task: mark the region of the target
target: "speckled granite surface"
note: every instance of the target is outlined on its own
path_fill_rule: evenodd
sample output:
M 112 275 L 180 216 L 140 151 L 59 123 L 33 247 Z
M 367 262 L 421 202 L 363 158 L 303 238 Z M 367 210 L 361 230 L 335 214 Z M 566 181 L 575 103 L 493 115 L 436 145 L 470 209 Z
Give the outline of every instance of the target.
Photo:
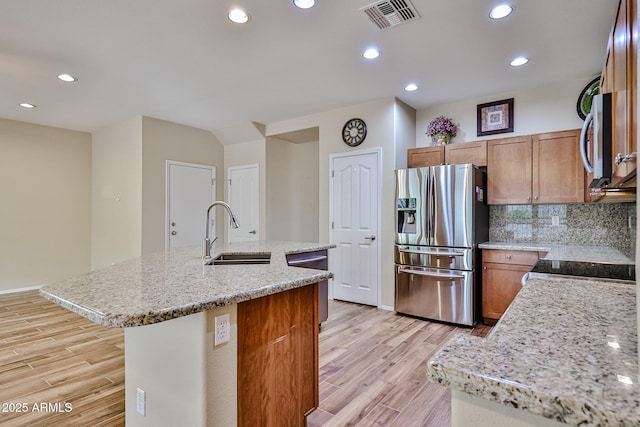
M 631 203 L 595 203 L 573 204 L 495 205 L 490 206 L 490 217 L 489 240 L 494 241 L 541 242 L 551 242 L 564 245 L 589 245 L 615 247 L 631 258 L 635 258 L 636 212 L 636 202 Z M 552 225 L 556 216 L 557 225 Z
M 603 262 L 615 264 L 634 264 L 635 260 L 630 258 L 616 248 L 604 246 L 594 246 L 571 244 L 567 244 L 518 242 L 497 242 L 491 241 L 477 245 L 481 249 L 495 249 L 512 250 L 535 251 L 544 251 L 549 253 L 543 258 L 565 261 Z
M 430 380 L 469 394 L 573 425 L 612 426 L 640 426 L 640 378 L 638 370 L 635 283 L 613 283 L 605 281 L 549 277 L 530 279 L 489 336 L 485 339 L 459 334 L 450 341 L 429 361 L 427 373 Z M 632 380 L 633 384 L 625 383 L 626 379 Z M 617 348 L 608 343 L 619 343 Z
M 263 265 L 203 265 L 201 247 L 180 248 L 148 255 L 45 286 L 39 291 L 42 296 L 99 324 L 110 327 L 129 327 L 150 324 L 264 296 L 314 283 L 332 277 L 331 272 L 287 266 L 286 255 L 335 247 L 328 244 L 301 242 L 268 242 L 260 241 L 217 245 L 212 252 L 212 256 L 222 253 L 271 252 L 271 263 Z

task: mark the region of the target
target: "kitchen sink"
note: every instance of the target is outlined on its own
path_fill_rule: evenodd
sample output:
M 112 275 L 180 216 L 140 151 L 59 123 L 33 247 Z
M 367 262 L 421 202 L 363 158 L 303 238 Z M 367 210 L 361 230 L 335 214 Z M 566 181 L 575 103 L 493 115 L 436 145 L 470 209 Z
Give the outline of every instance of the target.
M 237 265 L 260 264 L 269 264 L 270 262 L 271 253 L 223 253 L 214 258 L 210 263 L 214 265 Z

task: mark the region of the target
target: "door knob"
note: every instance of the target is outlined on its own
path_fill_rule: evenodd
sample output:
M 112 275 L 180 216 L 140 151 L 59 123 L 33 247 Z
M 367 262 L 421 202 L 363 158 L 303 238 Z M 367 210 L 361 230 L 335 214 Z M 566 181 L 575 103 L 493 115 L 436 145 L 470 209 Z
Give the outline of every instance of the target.
M 171 235 L 175 235 L 178 233 L 176 231 L 172 231 L 171 234 Z
M 249 231 L 249 234 L 256 234 L 256 230 L 251 230 L 253 231 Z
M 374 241 L 376 239 L 375 235 L 372 235 L 364 238 L 365 240 L 369 240 Z

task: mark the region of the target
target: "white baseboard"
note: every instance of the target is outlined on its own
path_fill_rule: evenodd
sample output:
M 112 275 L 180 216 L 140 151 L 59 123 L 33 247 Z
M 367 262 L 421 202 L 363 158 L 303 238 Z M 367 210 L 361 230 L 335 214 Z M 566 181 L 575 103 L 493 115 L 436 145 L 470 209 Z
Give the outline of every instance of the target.
M 39 290 L 43 285 L 38 285 L 40 286 L 36 286 L 20 288 L 4 290 L 0 290 L 0 295 L 8 294 L 17 293 L 35 290 Z
M 390 311 L 395 311 L 394 307 L 392 306 L 382 305 L 378 307 L 380 309 Z

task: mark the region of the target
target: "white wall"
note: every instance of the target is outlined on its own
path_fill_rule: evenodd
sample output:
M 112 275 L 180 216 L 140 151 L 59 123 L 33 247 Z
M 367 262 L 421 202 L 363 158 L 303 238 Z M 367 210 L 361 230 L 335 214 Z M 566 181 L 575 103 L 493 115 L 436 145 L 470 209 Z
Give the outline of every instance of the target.
M 416 110 L 401 101 L 397 101 L 395 105 L 395 122 L 394 131 L 395 157 L 396 161 L 395 166 L 396 169 L 402 169 L 407 167 L 407 149 L 416 147 L 416 137 L 414 131 L 416 128 Z
M 583 122 L 577 114 L 576 107 L 577 99 L 584 86 L 592 80 L 594 76 L 588 76 L 538 87 L 529 87 L 510 92 L 435 106 L 417 111 L 416 147 L 432 146 L 431 137 L 425 134 L 429 122 L 437 116 L 444 115 L 453 119 L 459 126 L 457 136 L 453 138 L 451 143 L 457 143 L 546 132 L 581 128 Z M 501 100 L 514 97 L 514 132 L 482 137 L 477 137 L 477 104 Z
M 166 202 L 166 161 L 170 160 L 216 166 L 217 194 L 218 199 L 224 194 L 220 186 L 224 180 L 223 146 L 211 132 L 205 130 L 147 117 L 143 117 L 142 128 L 142 254 L 164 250 L 165 246 Z M 224 221 L 217 221 L 217 231 L 212 235 L 222 235 Z M 204 239 L 204 223 L 202 223 L 202 231 Z
M 95 269 L 155 251 L 164 250 L 165 244 L 166 188 L 166 159 L 217 166 L 218 182 L 222 181 L 223 147 L 211 132 L 191 127 L 147 117 L 136 117 L 93 132 L 93 223 L 92 268 Z
M 378 305 L 389 308 L 393 307 L 394 297 L 393 245 L 394 238 L 393 229 L 394 214 L 393 209 L 393 200 L 395 191 L 394 172 L 396 163 L 395 136 L 395 112 L 397 100 L 388 98 L 342 108 L 289 120 L 267 124 L 265 132 L 267 136 L 280 134 L 319 126 L 319 241 L 329 241 L 329 154 L 357 151 L 380 147 L 382 151 L 382 164 L 381 229 L 378 237 L 381 253 L 381 298 Z M 360 146 L 352 148 L 342 142 L 341 133 L 344 123 L 352 117 L 360 117 L 366 122 L 368 130 L 366 139 Z M 328 255 L 331 261 L 331 250 Z
M 125 328 L 125 405 L 127 426 L 237 426 L 237 304 L 226 306 L 146 326 Z M 214 347 L 214 330 L 215 316 L 229 313 L 231 326 L 230 341 Z M 146 416 L 136 413 L 136 394 L 138 387 L 146 393 Z
M 10 120 L 0 119 L 0 215 L 0 292 L 38 286 L 90 271 L 91 233 L 91 134 Z
M 92 134 L 92 236 L 91 265 L 94 270 L 141 255 L 142 213 L 142 117 L 135 117 L 122 122 L 97 131 Z
M 319 237 L 319 157 L 319 141 L 313 141 L 301 143 L 294 143 L 274 138 L 267 138 L 266 147 L 266 215 L 267 227 L 265 235 L 267 240 L 312 241 L 318 241 Z

